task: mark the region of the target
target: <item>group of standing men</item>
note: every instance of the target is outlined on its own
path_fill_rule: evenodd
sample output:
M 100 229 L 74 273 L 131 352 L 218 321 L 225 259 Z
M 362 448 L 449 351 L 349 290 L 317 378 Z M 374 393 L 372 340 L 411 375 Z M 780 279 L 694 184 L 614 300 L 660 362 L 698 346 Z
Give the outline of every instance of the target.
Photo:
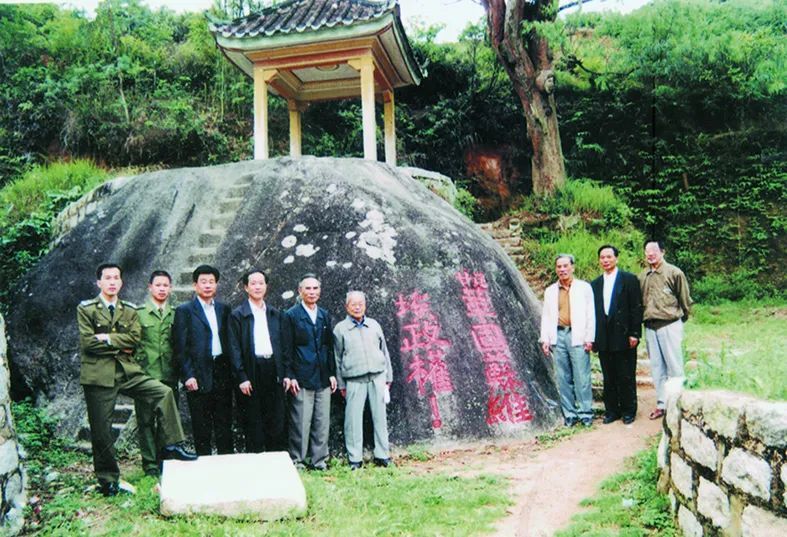
M 234 309 L 215 299 L 220 275 L 215 267 L 201 264 L 192 274 L 195 298 L 174 308 L 168 303 L 173 284 L 167 271 L 155 270 L 149 278 L 147 301 L 140 308 L 117 298 L 122 285 L 122 268 L 115 264 L 101 264 L 96 271 L 99 296 L 82 302 L 77 309 L 81 354 L 80 378 L 87 405 L 95 469 L 100 492 L 108 497 L 118 493 L 119 471 L 114 452 L 111 419 L 118 393 L 130 395 L 135 403 L 144 473 L 158 476 L 162 459 L 192 460 L 212 453 L 214 444 L 218 454 L 233 453 L 233 400 L 237 401 L 245 433 L 246 452 L 288 450 L 295 466 L 326 469 L 331 396 L 338 388 L 346 400 L 344 434 L 351 469 L 360 469 L 363 462 L 363 412 L 367 399 L 371 410 L 375 437 L 374 461 L 377 466 L 390 466 L 386 408 L 392 376 L 391 363 L 381 326 L 366 315 L 366 297 L 361 291 L 349 291 L 344 305 L 348 316 L 334 327 L 329 312 L 318 305 L 322 286 L 314 274 L 306 274 L 299 283 L 300 302 L 283 312 L 265 303 L 269 277 L 259 268 L 246 272 L 241 280 L 247 299 Z M 184 435 L 177 407 L 178 381 L 185 387 L 197 456 L 183 448 Z
M 566 426 L 593 425 L 590 352 L 595 350 L 599 355 L 603 378 L 604 423 L 608 424 L 621 419 L 626 424 L 633 423 L 637 410 L 636 379 L 637 349 L 642 333 L 641 326 L 644 321 L 646 344 L 657 396 L 657 405 L 649 414 L 650 419 L 663 418 L 665 410 L 665 383 L 668 378 L 684 376 L 682 351 L 683 325 L 688 318 L 691 302 L 687 280 L 682 271 L 664 260 L 664 248 L 661 242 L 649 239 L 644 246 L 647 267 L 637 276 L 617 268 L 619 252 L 615 246 L 606 244 L 597 249 L 602 274 L 590 283 L 574 278 L 574 256 L 560 253 L 556 259 L 557 281 L 545 290 L 540 340 L 544 354 L 555 359 L 561 408 Z

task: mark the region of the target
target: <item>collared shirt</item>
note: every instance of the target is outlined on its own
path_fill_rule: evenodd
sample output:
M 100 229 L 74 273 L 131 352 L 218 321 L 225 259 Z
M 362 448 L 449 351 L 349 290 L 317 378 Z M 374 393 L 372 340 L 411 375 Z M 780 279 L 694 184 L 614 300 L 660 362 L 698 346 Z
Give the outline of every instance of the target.
M 117 295 L 112 303 L 108 301 L 104 298 L 103 294 L 99 294 L 99 298 L 110 314 L 110 316 L 114 321 L 114 314 L 117 310 L 118 300 Z M 111 336 L 109 333 L 106 341 L 107 345 L 111 345 Z
M 264 301 L 259 309 L 250 299 L 249 303 L 254 319 L 253 339 L 254 343 L 254 352 L 256 356 L 263 356 L 270 357 L 273 353 L 272 345 L 269 332 L 266 314 L 266 306 Z
M 683 272 L 678 268 L 662 260 L 662 264 L 655 268 L 649 267 L 640 272 L 639 278 L 642 294 L 644 311 L 643 320 L 647 322 L 665 325 L 680 319 L 686 320 L 690 314 L 691 299 L 687 280 Z
M 313 309 L 308 308 L 305 304 L 306 303 L 301 302 L 301 306 L 302 306 L 309 316 L 312 322 L 312 324 L 316 324 L 317 320 L 318 312 L 318 308 L 316 304 L 315 305 Z
M 610 274 L 603 272 L 603 301 L 604 311 L 608 316 L 610 308 L 613 289 L 618 272 L 617 266 L 616 266 Z
M 572 281 L 565 287 L 562 283 L 558 282 L 558 326 L 569 327 L 571 326 L 571 316 L 569 294 Z
M 385 375 L 386 382 L 391 383 L 393 378 L 390 358 L 381 326 L 373 318 L 364 317 L 360 322 L 348 315 L 344 320 L 336 324 L 333 331 L 334 337 L 334 354 L 336 362 L 336 375 L 338 386 L 344 389 L 346 380 L 353 380 L 362 381 L 369 380 L 370 376 Z
M 211 300 L 210 303 L 205 303 L 200 297 L 198 300 L 203 309 L 211 329 L 212 335 L 211 342 L 212 340 L 212 348 L 211 352 L 214 357 L 221 355 L 223 352 L 220 339 L 218 323 L 215 308 L 215 301 Z

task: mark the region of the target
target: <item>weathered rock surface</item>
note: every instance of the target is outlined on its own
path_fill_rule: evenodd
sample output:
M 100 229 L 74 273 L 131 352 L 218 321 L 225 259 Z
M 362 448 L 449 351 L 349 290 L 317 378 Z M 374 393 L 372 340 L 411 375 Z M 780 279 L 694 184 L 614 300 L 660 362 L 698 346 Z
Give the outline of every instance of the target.
M 202 457 L 193 462 L 165 461 L 161 484 L 160 510 L 163 516 L 194 514 L 205 514 L 233 518 L 250 518 L 267 521 L 303 516 L 307 509 L 306 493 L 298 473 L 286 452 L 273 452 L 269 453 L 222 455 Z
M 269 273 L 268 303 L 283 308 L 293 304 L 300 275 L 315 271 L 324 283 L 321 305 L 331 311 L 336 322 L 344 316 L 343 301 L 347 289 L 362 289 L 369 295 L 368 314 L 380 321 L 387 335 L 395 376 L 389 413 L 389 428 L 394 444 L 524 434 L 556 424 L 559 414 L 551 364 L 541 356 L 537 341 L 540 306 L 511 262 L 491 238 L 412 178 L 383 164 L 353 159 L 320 159 L 310 157 L 238 163 L 206 168 L 162 171 L 136 176 L 94 203 L 96 207 L 60 239 L 56 247 L 24 279 L 14 300 L 10 347 L 15 395 L 32 394 L 60 417 L 62 430 L 73 435 L 85 413 L 78 375 L 79 368 L 75 308 L 79 301 L 97 295 L 93 274 L 97 264 L 108 259 L 125 267 L 123 298 L 141 302 L 150 270 L 169 269 L 183 293 L 188 289 L 190 271 L 201 262 L 212 262 L 222 271 L 218 298 L 237 306 L 244 294 L 236 282 L 251 265 L 261 267 Z M 333 445 L 338 447 L 343 403 L 338 395 L 334 405 Z

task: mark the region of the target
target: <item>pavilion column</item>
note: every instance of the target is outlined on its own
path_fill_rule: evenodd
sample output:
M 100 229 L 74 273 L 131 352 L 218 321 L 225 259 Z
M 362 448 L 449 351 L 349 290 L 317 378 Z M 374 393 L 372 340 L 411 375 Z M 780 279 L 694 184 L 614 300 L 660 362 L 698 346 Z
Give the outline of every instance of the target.
M 361 86 L 363 136 L 364 158 L 368 160 L 377 160 L 376 135 L 375 107 L 374 88 L 374 66 L 372 56 L 363 56 L 356 59 L 350 60 L 348 64 L 360 72 Z
M 261 65 L 254 65 L 253 70 L 254 96 L 254 159 L 269 159 L 268 122 L 268 84 L 278 72 L 275 70 L 267 70 Z
M 290 156 L 294 157 L 298 157 L 302 156 L 302 132 L 301 115 L 303 108 L 302 104 L 292 99 L 288 101 L 289 118 L 290 136 Z
M 396 166 L 396 142 L 395 119 L 395 110 L 394 95 L 393 91 L 383 91 L 384 113 L 384 131 L 385 153 L 385 162 L 391 166 Z

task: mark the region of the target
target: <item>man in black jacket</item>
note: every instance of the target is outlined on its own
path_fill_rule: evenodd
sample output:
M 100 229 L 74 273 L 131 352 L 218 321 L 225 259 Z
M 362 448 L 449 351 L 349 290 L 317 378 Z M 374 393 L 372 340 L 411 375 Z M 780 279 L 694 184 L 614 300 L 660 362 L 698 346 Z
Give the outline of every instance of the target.
M 240 391 L 239 404 L 244 415 L 246 451 L 250 453 L 286 450 L 284 404 L 284 393 L 281 383 L 284 377 L 281 344 L 281 312 L 264 301 L 268 286 L 267 276 L 262 270 L 252 269 L 241 277 L 248 299 L 232 311 L 229 320 L 229 345 L 233 374 Z
M 200 455 L 212 455 L 211 437 L 214 436 L 218 454 L 233 454 L 232 423 L 232 385 L 228 343 L 226 338 L 229 309 L 227 305 L 214 299 L 220 275 L 217 269 L 208 265 L 200 265 L 192 274 L 196 296 L 192 301 L 182 304 L 176 309 L 172 336 L 175 359 L 181 365 L 181 376 L 186 388 L 196 451 Z
M 599 354 L 603 377 L 603 396 L 605 407 L 605 416 L 602 423 L 609 424 L 621 418 L 626 425 L 634 421 L 637 409 L 636 388 L 636 358 L 637 346 L 641 337 L 642 307 L 641 294 L 637 277 L 633 274 L 617 269 L 617 263 L 619 252 L 617 248 L 607 243 L 598 249 L 599 262 L 604 273 L 590 283 L 594 294 L 596 321 L 596 331 L 594 349 Z
M 334 356 L 332 326 L 330 315 L 325 309 L 317 306 L 321 291 L 321 284 L 314 274 L 306 274 L 299 283 L 300 302 L 288 310 L 283 317 L 284 378 L 283 383 L 290 393 L 289 453 L 296 467 L 304 467 L 308 454 L 312 468 L 323 471 L 327 466 L 331 392 L 335 392 L 337 385 Z

